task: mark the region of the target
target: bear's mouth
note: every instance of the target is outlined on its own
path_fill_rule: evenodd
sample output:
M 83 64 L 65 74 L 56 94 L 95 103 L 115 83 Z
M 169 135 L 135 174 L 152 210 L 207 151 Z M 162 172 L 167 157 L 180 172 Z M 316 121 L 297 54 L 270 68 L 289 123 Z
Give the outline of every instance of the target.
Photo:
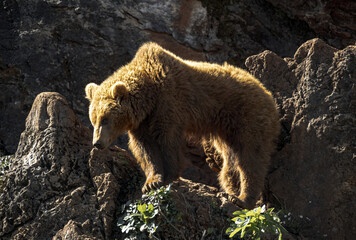
M 101 142 L 97 141 L 98 142 L 93 143 L 94 148 L 101 150 L 105 148 L 105 147 Z

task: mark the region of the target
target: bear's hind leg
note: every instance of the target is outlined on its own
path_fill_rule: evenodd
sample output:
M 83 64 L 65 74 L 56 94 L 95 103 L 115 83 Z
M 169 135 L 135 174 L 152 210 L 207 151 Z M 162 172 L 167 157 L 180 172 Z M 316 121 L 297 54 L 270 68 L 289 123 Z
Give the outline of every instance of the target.
M 235 154 L 233 154 L 231 150 L 227 150 L 227 148 L 224 149 L 226 150 L 222 150 L 222 154 L 221 155 L 223 159 L 221 171 L 219 173 L 219 179 L 220 185 L 225 192 L 229 195 L 230 200 L 243 207 L 242 205 L 243 204 L 238 201 L 237 197 L 239 196 L 240 188 L 240 175 L 238 170 L 236 166 Z
M 229 196 L 232 201 L 241 207 L 251 209 L 254 207 L 264 186 L 264 181 L 267 170 L 268 155 L 259 154 L 262 150 L 256 151 L 241 151 L 235 151 L 228 147 L 224 147 L 222 151 L 222 155 L 224 159 L 222 170 L 219 174 L 219 178 L 220 184 L 223 189 Z
M 239 192 L 240 186 L 240 180 L 239 173 L 236 169 L 235 171 L 231 170 L 231 167 L 228 164 L 224 165 L 219 173 L 219 179 L 220 185 L 222 188 L 229 196 L 233 200 L 238 197 L 240 190 Z
M 245 208 L 252 209 L 255 205 L 257 201 L 264 186 L 264 182 L 266 174 L 267 174 L 269 155 L 262 151 L 262 148 L 255 148 L 254 150 L 247 148 L 243 148 L 237 153 L 238 161 L 238 169 L 240 176 L 240 182 L 241 186 L 240 191 L 238 198 L 243 204 Z
M 215 148 L 213 144 L 213 139 L 210 135 L 210 138 L 203 138 L 202 140 L 202 144 L 206 157 L 206 161 L 211 169 L 215 171 L 216 172 L 220 172 L 222 168 L 223 164 L 223 159 L 221 155 Z

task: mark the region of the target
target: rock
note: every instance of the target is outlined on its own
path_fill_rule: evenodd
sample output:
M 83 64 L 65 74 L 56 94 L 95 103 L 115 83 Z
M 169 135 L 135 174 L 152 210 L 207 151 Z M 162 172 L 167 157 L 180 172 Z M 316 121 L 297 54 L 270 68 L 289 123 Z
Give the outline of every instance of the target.
M 65 225 L 63 229 L 59 230 L 53 238 L 53 240 L 71 239 L 72 240 L 98 240 L 103 239 L 103 236 L 99 234 L 95 234 L 95 230 L 95 226 L 94 229 L 90 221 L 88 220 L 82 224 L 79 223 L 72 220 L 68 220 L 70 221 Z M 92 232 L 94 232 L 94 233 L 90 234 Z
M 126 201 L 138 189 L 134 184 L 142 178 L 137 165 L 124 150 L 118 149 L 109 150 L 99 153 L 95 150 L 91 151 L 91 132 L 76 116 L 63 96 L 57 93 L 41 93 L 35 100 L 30 113 L 26 121 L 26 129 L 21 135 L 20 143 L 10 170 L 6 177 L 5 187 L 1 189 L 0 202 L 0 239 L 51 239 L 54 235 L 58 239 L 67 233 L 75 239 L 90 238 L 104 239 L 112 235 L 112 228 L 115 223 L 116 208 Z M 131 180 L 132 185 L 127 184 L 127 179 Z
M 356 169 L 355 159 L 356 139 L 356 73 L 355 69 L 356 61 L 356 45 L 349 46 L 341 50 L 335 49 L 319 39 L 313 39 L 303 44 L 296 52 L 293 58 L 281 58 L 274 53 L 269 51 L 250 57 L 246 60 L 246 66 L 257 77 L 274 93 L 280 108 L 281 122 L 283 130 L 280 140 L 279 150 L 273 158 L 273 166 L 268 178 L 268 187 L 267 200 L 284 208 L 298 216 L 302 216 L 303 220 L 299 217 L 299 234 L 312 239 L 322 239 L 326 237 L 332 239 L 352 239 L 356 234 L 356 228 L 354 224 L 356 216 L 352 210 L 356 204 L 356 180 L 354 176 Z
M 88 102 L 84 96 L 84 86 L 90 82 L 100 83 L 115 70 L 129 61 L 144 41 L 155 41 L 183 58 L 222 63 L 226 61 L 237 66 L 242 66 L 248 56 L 246 67 L 272 90 L 280 107 L 282 130 L 278 150 L 274 158 L 268 184 L 267 200 L 276 203 L 272 193 L 283 201 L 283 205 L 300 214 L 310 214 L 311 219 L 318 229 L 314 231 L 302 228 L 304 236 L 318 237 L 324 234 L 337 238 L 348 237 L 348 233 L 353 233 L 354 213 L 346 210 L 354 205 L 355 180 L 351 174 L 354 170 L 354 150 L 355 98 L 354 45 L 345 47 L 355 43 L 354 4 L 350 1 L 246 1 L 169 0 L 164 2 L 155 0 L 125 1 L 96 0 L 50 1 L 46 0 L 18 2 L 14 0 L 3 0 L 0 9 L 0 110 L 0 155 L 14 154 L 18 149 L 0 204 L 0 237 L 5 239 L 61 235 L 69 229 L 73 229 L 73 236 L 100 238 L 106 235 L 116 236 L 117 232 L 109 230 L 115 215 L 105 212 L 114 208 L 113 192 L 134 191 L 122 187 L 117 174 L 111 171 L 113 165 L 120 169 L 120 155 L 115 149 L 107 151 L 107 165 L 99 160 L 102 153 L 92 152 L 92 158 L 97 161 L 90 161 L 90 130 L 83 126 L 91 127 L 87 116 Z M 206 165 L 201 161 L 204 157 L 198 149 L 190 148 L 186 155 L 194 161 L 192 167 L 186 171 L 184 177 L 198 182 L 216 186 L 216 173 L 206 174 Z M 47 91 L 61 93 L 68 102 L 58 95 L 41 95 L 43 99 L 33 106 L 41 115 L 30 113 L 32 103 L 38 94 Z M 73 209 L 69 202 L 78 202 L 82 195 L 86 207 Z M 310 41 L 299 47 L 304 41 L 318 36 L 328 41 L 328 45 L 319 40 Z M 94 233 L 86 232 L 86 225 L 99 230 Z M 85 212 L 85 219 L 75 215 L 73 211 Z M 59 219 L 45 227 L 52 215 Z M 123 138 L 118 141 L 122 147 L 126 145 L 127 139 Z M 88 167 L 88 162 L 100 169 L 94 171 Z M 12 195 L 17 200 L 11 205 Z M 38 232 L 30 229 L 40 226 Z M 108 194 L 107 206 L 103 201 Z M 104 207 L 100 212 L 99 201 Z M 340 51 L 333 47 L 344 47 Z M 60 219 L 62 212 L 67 214 Z M 88 218 L 90 223 L 84 224 Z
M 222 63 L 226 61 L 241 67 L 247 56 L 269 49 L 282 56 L 291 55 L 305 41 L 316 36 L 305 23 L 298 20 L 292 20 L 283 12 L 264 1 L 249 1 L 245 0 L 237 2 L 221 1 L 175 0 L 162 1 L 154 0 L 127 1 L 93 0 L 53 1 L 43 0 L 18 4 L 16 0 L 3 0 L 0 9 L 0 34 L 5 37 L 0 39 L 0 86 L 1 90 L 0 103 L 0 144 L 3 154 L 13 154 L 16 150 L 20 135 L 25 130 L 24 121 L 30 110 L 32 102 L 39 93 L 49 91 L 59 92 L 66 98 L 76 114 L 85 125 L 90 126 L 87 114 L 88 102 L 85 98 L 84 89 L 85 85 L 90 82 L 100 83 L 115 70 L 129 61 L 143 42 L 155 41 L 182 57 L 195 60 L 204 60 Z M 125 138 L 117 142 L 124 147 Z
M 91 149 L 91 132 L 77 117 L 63 96 L 54 92 L 45 92 L 37 95 L 26 121 L 26 129 L 21 135 L 19 146 L 12 162 L 10 171 L 5 175 L 5 179 L 0 186 L 0 238 L 4 240 L 15 239 L 124 239 L 116 224 L 121 213 L 122 205 L 128 201 L 140 198 L 144 178 L 136 162 L 129 153 L 115 146 L 102 151 Z M 172 199 L 183 220 L 178 227 L 182 235 L 187 237 L 204 235 L 206 239 L 214 239 L 215 234 L 221 234 L 228 226 L 227 220 L 237 208 L 218 192 L 218 188 L 206 185 L 200 182 L 214 183 L 211 177 L 216 174 L 208 168 L 203 157 L 196 154 L 192 165 L 185 175 L 199 182 L 193 182 L 187 179 L 181 179 L 175 182 L 172 187 Z M 177 237 L 177 233 L 168 230 L 163 232 L 167 238 Z M 209 170 L 213 175 L 205 174 Z M 210 228 L 209 233 L 205 231 Z
M 355 43 L 356 35 L 356 25 L 355 21 L 356 3 L 353 1 L 342 0 L 344 1 L 333 0 L 321 1 L 314 0 L 310 1 L 299 0 L 295 1 L 289 1 L 267 0 L 271 3 L 285 12 L 291 17 L 305 21 L 309 26 L 312 29 L 321 36 L 328 39 L 328 42 L 339 47 L 343 47 Z
M 87 164 L 88 154 L 90 150 L 90 130 L 83 126 L 73 112 L 64 98 L 59 93 L 42 93 L 35 100 L 30 113 L 26 120 L 26 129 L 21 135 L 20 143 L 10 170 L 7 176 L 7 181 L 0 197 L 0 217 L 3 221 L 0 225 L 0 235 L 2 239 L 45 239 L 60 229 L 71 218 L 78 220 L 83 219 L 85 215 L 95 219 L 95 197 L 89 194 L 93 188 L 89 177 Z
M 183 239 L 180 235 L 185 236 L 185 239 L 217 239 L 219 235 L 225 236 L 225 231 L 229 225 L 228 219 L 232 218 L 232 213 L 235 211 L 240 210 L 237 206 L 233 204 L 220 194 L 217 188 L 194 182 L 182 178 L 178 181 L 174 182 L 171 195 L 173 200 L 174 205 L 181 216 L 181 221 L 178 221 L 175 227 L 180 230 L 181 234 L 174 231 L 164 231 L 164 235 L 162 239 Z M 211 231 L 208 236 L 208 231 Z
M 0 48 L 0 66 L 1 90 L 0 105 L 2 112 L 0 119 L 0 138 L 4 142 L 6 150 L 11 153 L 15 153 L 21 132 L 25 129 L 24 121 L 30 110 L 32 102 L 39 93 L 49 91 L 56 91 L 65 96 L 80 119 L 89 126 L 89 120 L 87 116 L 88 103 L 82 90 L 88 82 L 101 82 L 116 69 L 130 59 L 140 44 L 148 39 L 144 33 L 135 31 L 133 26 L 125 22 L 125 18 L 115 2 L 90 0 L 83 2 L 78 0 L 72 1 L 47 1 L 43 0 L 36 2 L 20 4 L 13 0 L 4 0 L 0 8 L 0 31 L 2 36 L 7 36 L 1 39 Z
M 115 226 L 117 219 L 117 211 L 123 203 L 131 199 L 140 195 L 140 187 L 143 183 L 144 179 L 134 159 L 125 151 L 117 147 L 112 147 L 110 150 L 100 151 L 94 148 L 91 152 L 89 162 L 90 174 L 96 190 L 95 194 L 100 208 L 97 212 L 98 215 L 102 220 L 103 227 L 106 238 L 110 238 L 113 234 L 118 235 L 117 229 Z

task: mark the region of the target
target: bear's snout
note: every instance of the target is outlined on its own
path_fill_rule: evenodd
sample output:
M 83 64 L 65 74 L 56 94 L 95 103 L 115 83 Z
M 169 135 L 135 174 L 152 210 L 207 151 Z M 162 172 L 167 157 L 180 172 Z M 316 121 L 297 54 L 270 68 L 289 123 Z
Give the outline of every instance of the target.
M 98 141 L 94 143 L 93 142 L 93 146 L 98 149 L 103 149 L 104 148 L 102 144 Z

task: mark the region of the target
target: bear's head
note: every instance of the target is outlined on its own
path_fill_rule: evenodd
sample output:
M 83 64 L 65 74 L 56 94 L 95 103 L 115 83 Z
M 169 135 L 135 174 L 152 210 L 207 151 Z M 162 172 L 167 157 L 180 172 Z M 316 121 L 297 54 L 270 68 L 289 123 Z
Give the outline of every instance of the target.
M 93 137 L 93 144 L 96 148 L 103 149 L 107 147 L 120 135 L 130 130 L 131 127 L 129 103 L 125 105 L 128 94 L 128 90 L 123 82 L 118 81 L 108 88 L 105 84 L 98 85 L 94 83 L 90 83 L 85 87 L 86 98 L 90 100 L 89 117 L 94 128 Z

